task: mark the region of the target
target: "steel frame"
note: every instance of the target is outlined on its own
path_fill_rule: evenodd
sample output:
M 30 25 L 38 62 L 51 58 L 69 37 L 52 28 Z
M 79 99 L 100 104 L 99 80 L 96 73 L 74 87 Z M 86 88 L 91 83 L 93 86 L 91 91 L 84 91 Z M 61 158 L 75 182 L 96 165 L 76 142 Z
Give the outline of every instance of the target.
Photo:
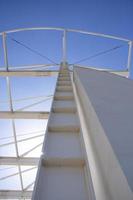
M 0 157 L 0 165 L 18 165 L 18 163 L 21 165 L 25 165 L 32 166 L 37 165 L 39 161 L 39 158 L 35 157 L 19 157 L 19 159 L 15 157 Z
M 16 135 L 16 130 L 15 123 L 14 119 L 47 119 L 49 114 L 49 112 L 33 112 L 15 111 L 13 110 L 12 97 L 11 90 L 10 77 L 15 76 L 40 76 L 40 77 L 57 75 L 59 71 L 57 70 L 44 70 L 45 67 L 58 66 L 60 65 L 60 63 L 55 65 L 51 64 L 39 64 L 20 66 L 14 67 L 16 66 L 9 66 L 8 59 L 8 53 L 6 41 L 6 37 L 8 34 L 25 31 L 38 31 L 45 30 L 54 31 L 58 31 L 63 33 L 62 46 L 62 62 L 65 63 L 67 62 L 67 33 L 70 32 L 84 34 L 111 39 L 118 40 L 122 41 L 128 44 L 129 48 L 127 62 L 127 70 L 122 70 L 118 71 L 103 69 L 100 68 L 99 70 L 106 71 L 108 71 L 116 73 L 128 73 L 130 72 L 131 64 L 131 57 L 132 51 L 133 41 L 125 38 L 99 33 L 85 31 L 81 30 L 69 29 L 50 27 L 34 27 L 32 28 L 23 28 L 11 30 L 3 32 L 0 33 L 0 36 L 2 36 L 3 44 L 4 57 L 5 67 L 3 70 L 0 70 L 0 77 L 6 77 L 7 86 L 8 94 L 8 98 L 10 109 L 9 113 L 6 111 L 0 112 L 0 119 L 4 118 L 5 119 L 11 119 L 14 138 L 14 142 L 16 151 L 16 157 L 0 157 L 0 165 L 14 165 L 18 166 L 18 173 L 20 178 L 21 186 L 21 191 L 7 191 L 1 190 L 0 193 L 0 199 L 6 199 L 10 198 L 14 199 L 18 198 L 22 198 L 26 199 L 31 197 L 31 191 L 27 191 L 27 190 L 33 183 L 29 184 L 26 188 L 24 188 L 23 183 L 21 167 L 20 166 L 22 165 L 37 166 L 39 160 L 40 159 L 32 157 L 34 158 L 23 157 L 26 155 L 30 152 L 32 151 L 42 144 L 42 143 L 39 144 L 34 147 L 22 155 L 19 155 L 18 148 L 18 143 Z M 87 67 L 89 66 L 85 66 L 77 65 L 75 66 L 82 67 Z M 98 70 L 99 69 L 91 67 L 94 69 Z M 24 140 L 28 140 L 28 137 L 27 139 Z
M 32 192 L 30 191 L 23 191 L 19 190 L 21 191 L 17 190 L 8 190 L 4 191 L 6 190 L 1 190 L 0 193 L 0 199 L 10 199 L 8 198 L 13 199 L 17 199 L 15 198 L 22 199 L 30 199 L 32 194 Z
M 32 112 L 26 111 L 28 112 L 20 111 L 1 111 L 0 114 L 0 119 L 48 119 L 49 112 Z
M 19 71 L 21 70 L 7 70 L 9 71 L 0 70 L 0 76 L 44 76 L 42 77 L 48 76 L 52 76 L 57 75 L 59 71 L 57 70 L 52 71 L 52 70 L 45 71 L 41 71 L 33 70 L 35 71 L 23 70 Z

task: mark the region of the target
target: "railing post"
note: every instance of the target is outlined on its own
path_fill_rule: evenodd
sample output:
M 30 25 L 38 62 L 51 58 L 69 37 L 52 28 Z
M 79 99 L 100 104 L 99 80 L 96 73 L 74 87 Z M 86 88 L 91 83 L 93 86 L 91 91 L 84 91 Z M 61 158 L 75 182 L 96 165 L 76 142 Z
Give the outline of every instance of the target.
M 128 51 L 128 55 L 127 68 L 129 73 L 128 78 L 130 75 L 131 64 L 132 58 L 132 51 L 133 41 L 131 41 L 127 44 L 129 45 Z
M 6 34 L 4 31 L 2 34 L 3 45 L 4 55 L 4 61 L 7 72 L 8 70 L 8 62 L 7 49 L 6 38 Z
M 67 59 L 66 56 L 66 30 L 64 30 L 63 35 L 63 64 L 65 64 Z
M 3 45 L 4 53 L 4 61 L 6 69 L 7 72 L 8 70 L 8 60 L 7 49 L 6 38 L 6 34 L 4 31 L 2 34 Z M 11 89 L 10 80 L 8 76 L 7 75 L 6 80 L 8 93 L 8 97 L 9 101 L 10 111 L 13 112 L 13 105 L 12 100 Z M 17 158 L 19 158 L 19 154 L 17 140 L 16 132 L 15 123 L 14 119 L 11 120 L 12 124 L 13 133 L 15 144 L 15 146 Z M 22 191 L 24 189 L 23 184 L 22 174 L 20 165 L 18 162 L 18 168 L 20 180 L 21 186 Z

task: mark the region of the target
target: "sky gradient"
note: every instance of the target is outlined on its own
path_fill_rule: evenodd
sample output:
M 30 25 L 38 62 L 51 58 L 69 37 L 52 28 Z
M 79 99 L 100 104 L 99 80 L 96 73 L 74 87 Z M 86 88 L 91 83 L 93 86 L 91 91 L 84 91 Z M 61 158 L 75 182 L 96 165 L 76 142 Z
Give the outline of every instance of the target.
M 132 39 L 133 37 L 132 21 L 133 17 L 133 1 L 131 0 L 71 0 L 25 0 L 21 1 L 15 0 L 9 1 L 11 0 L 0 0 L 0 31 L 21 27 L 46 26 L 53 26 L 69 28 L 84 29 L 90 31 L 99 32 L 121 36 L 126 37 Z

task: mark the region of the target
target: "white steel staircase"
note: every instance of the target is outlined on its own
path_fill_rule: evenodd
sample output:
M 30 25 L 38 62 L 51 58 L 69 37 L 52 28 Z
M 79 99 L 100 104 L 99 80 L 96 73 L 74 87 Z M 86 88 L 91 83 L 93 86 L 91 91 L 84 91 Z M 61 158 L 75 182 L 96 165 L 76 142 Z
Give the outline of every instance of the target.
M 56 86 L 55 93 L 52 106 L 47 128 L 45 139 L 43 147 L 43 154 L 40 160 L 40 162 L 37 176 L 34 190 L 32 199 L 35 200 L 82 200 L 86 200 L 91 199 L 88 189 L 88 183 L 85 171 L 85 159 L 83 149 L 81 143 L 81 135 L 80 124 L 76 107 L 72 85 L 71 80 L 70 73 L 66 65 L 61 66 Z

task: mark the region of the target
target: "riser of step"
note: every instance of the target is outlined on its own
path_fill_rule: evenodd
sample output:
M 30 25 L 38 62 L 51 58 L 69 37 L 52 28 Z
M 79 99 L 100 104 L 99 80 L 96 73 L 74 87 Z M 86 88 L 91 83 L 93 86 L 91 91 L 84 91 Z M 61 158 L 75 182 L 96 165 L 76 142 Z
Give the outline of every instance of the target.
M 69 81 L 58 81 L 57 86 L 71 86 L 71 82 Z
M 70 81 L 70 78 L 68 77 L 60 77 L 59 76 L 58 81 Z
M 48 129 L 48 131 L 55 132 L 79 132 L 80 131 L 80 127 L 76 126 L 49 126 Z
M 42 150 L 45 154 L 45 156 L 52 157 L 74 158 L 76 157 L 83 158 L 84 156 L 84 155 L 81 149 L 80 140 L 80 135 L 78 134 L 73 133 L 69 134 L 64 133 L 54 132 L 54 134 L 51 134 L 47 135 L 47 143 L 44 144 Z
M 57 86 L 56 91 L 57 91 L 66 92 L 64 91 L 72 92 L 72 87 L 70 86 Z
M 61 68 L 60 73 L 69 73 L 68 69 L 62 69 Z
M 37 185 L 34 197 L 34 200 L 85 200 L 92 199 L 88 193 L 88 191 L 84 169 L 85 164 L 84 160 L 78 158 L 70 159 L 65 159 L 61 160 L 57 158 L 54 161 L 51 157 L 51 160 L 48 160 L 44 159 L 44 162 L 42 161 L 38 175 L 39 175 L 39 177 L 37 181 Z
M 70 77 L 69 80 L 59 80 L 62 78 L 59 78 L 58 83 L 61 83 L 66 82 L 67 84 L 67 82 L 71 83 Z M 65 79 L 66 79 L 66 78 L 65 77 Z M 68 79 L 68 78 L 67 77 L 67 79 Z
M 60 70 L 60 73 L 68 73 L 70 72 L 66 69 L 62 69 L 64 70 Z
M 59 73 L 59 76 L 69 76 L 70 78 L 70 74 L 68 73 Z
M 57 132 L 59 131 L 55 132 L 57 131 L 52 132 L 54 131 L 50 131 L 47 133 L 52 135 L 57 134 L 62 134 L 60 135 L 64 134 L 71 135 L 72 134 L 79 135 L 80 133 L 80 131 L 76 132 L 78 131 L 75 132 L 73 132 L 67 131 L 69 132 L 65 132 L 61 131 L 63 132 Z
M 57 100 L 73 100 L 74 98 L 73 93 L 71 92 L 56 92 L 55 95 L 54 99 Z
M 71 78 L 67 77 L 61 76 L 63 77 L 59 77 L 59 82 L 61 79 L 66 81 L 70 81 L 70 79 Z
M 53 107 L 52 111 L 55 113 L 76 113 L 76 108 L 59 108 Z
M 73 100 L 75 98 L 72 96 L 55 96 L 55 98 L 53 99 L 58 100 Z
M 69 131 L 73 132 L 78 131 L 80 130 L 78 117 L 77 116 L 76 114 L 66 113 L 51 113 L 49 120 L 48 130 L 51 131 L 57 131 L 68 132 L 66 131 L 70 132 Z
M 74 166 L 72 167 L 76 166 L 75 167 L 79 166 L 80 167 L 85 165 L 85 160 L 81 158 L 55 158 L 46 157 L 42 158 L 42 166 L 57 166 L 55 167 L 62 166 Z
M 53 110 L 53 112 L 62 113 L 75 113 L 76 111 L 76 106 L 74 101 L 54 101 L 53 106 L 52 112 Z
M 69 73 L 61 73 L 60 72 L 59 77 L 70 77 Z

